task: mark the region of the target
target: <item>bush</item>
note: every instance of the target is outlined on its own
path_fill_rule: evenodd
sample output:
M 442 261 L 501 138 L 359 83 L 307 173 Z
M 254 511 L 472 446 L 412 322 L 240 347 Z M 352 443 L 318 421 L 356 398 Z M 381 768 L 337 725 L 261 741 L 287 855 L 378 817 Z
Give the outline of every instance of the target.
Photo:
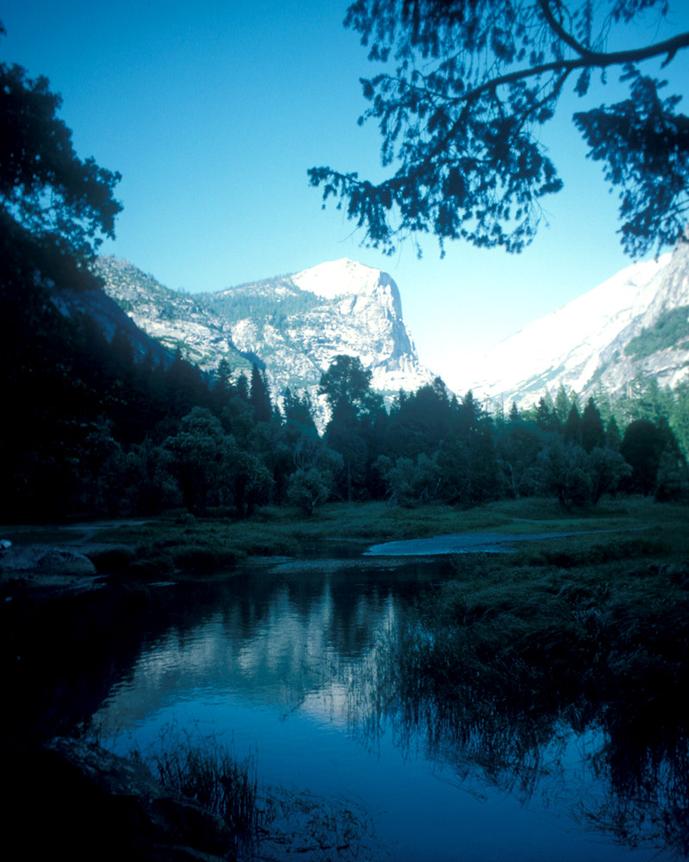
M 313 515 L 316 507 L 327 501 L 332 491 L 333 481 L 332 473 L 314 466 L 307 469 L 298 469 L 290 478 L 287 491 L 288 501 L 297 506 L 308 516 Z

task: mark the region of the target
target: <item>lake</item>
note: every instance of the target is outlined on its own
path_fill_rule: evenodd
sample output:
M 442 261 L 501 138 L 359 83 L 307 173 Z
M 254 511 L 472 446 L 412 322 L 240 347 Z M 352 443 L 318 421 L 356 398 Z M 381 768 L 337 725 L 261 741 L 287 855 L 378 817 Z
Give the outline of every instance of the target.
M 417 599 L 453 573 L 448 562 L 318 561 L 267 563 L 215 584 L 158 587 L 166 602 L 165 624 L 140 632 L 140 644 L 90 722 L 104 744 L 120 754 L 136 749 L 146 756 L 175 736 L 227 745 L 237 758 L 251 757 L 262 789 L 276 787 L 284 797 L 312 794 L 331 812 L 352 811 L 356 818 L 360 846 L 340 851 L 348 858 L 482 862 L 489 860 L 545 860 L 601 862 L 679 858 L 656 841 L 636 849 L 613 835 L 619 804 L 628 808 L 634 802 L 616 798 L 599 758 L 607 739 L 594 722 L 583 730 L 556 723 L 517 751 L 512 738 L 505 746 L 504 729 L 498 721 L 494 730 L 450 729 L 434 719 L 438 707 L 418 713 L 414 703 L 400 702 L 388 685 L 390 652 L 386 645 L 413 614 Z M 647 811 L 633 812 L 637 828 L 627 841 L 636 844 L 646 831 Z M 335 851 L 324 850 L 318 858 L 341 858 Z

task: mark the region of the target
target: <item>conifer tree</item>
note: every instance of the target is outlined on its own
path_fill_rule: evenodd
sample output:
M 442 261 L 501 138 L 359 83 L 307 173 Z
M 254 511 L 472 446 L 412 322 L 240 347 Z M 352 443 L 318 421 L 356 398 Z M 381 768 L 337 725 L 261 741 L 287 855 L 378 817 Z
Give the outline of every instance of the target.
M 540 398 L 537 405 L 535 415 L 535 420 L 538 427 L 543 431 L 554 433 L 560 431 L 560 422 L 555 412 L 551 396 L 548 393 Z
M 633 470 L 627 486 L 628 490 L 646 495 L 654 492 L 661 456 L 667 442 L 663 434 L 650 419 L 638 419 L 633 421 L 627 426 L 619 451 Z
M 478 0 L 352 0 L 344 23 L 356 30 L 380 71 L 361 83 L 369 106 L 359 121 L 375 120 L 382 138 L 381 158 L 390 175 L 378 182 L 323 166 L 309 169 L 310 184 L 321 188 L 324 203 L 331 198 L 364 233 L 366 242 L 391 254 L 400 239 L 429 232 L 443 242 L 460 238 L 481 247 L 500 246 L 517 253 L 534 238 L 543 216 L 541 197 L 561 191 L 564 183 L 538 132 L 574 94 L 583 105 L 571 118 L 589 147 L 588 157 L 602 163 L 605 180 L 620 197 L 620 234 L 626 252 L 637 257 L 676 243 L 685 231 L 689 206 L 687 116 L 678 111 L 681 95 L 665 95 L 655 66 L 645 75 L 641 68 L 655 58 L 664 66 L 689 47 L 689 33 L 678 28 L 670 38 L 617 48 L 616 26 L 628 35 L 628 25 L 653 9 L 671 23 L 683 3 L 666 0 L 523 0 L 517 3 Z M 602 105 L 589 87 L 594 79 L 599 88 L 609 83 L 609 75 L 628 91 L 624 100 Z
M 563 384 L 561 384 L 558 389 L 554 404 L 554 411 L 559 421 L 563 426 L 566 421 L 572 405 L 572 400 Z
M 563 434 L 565 441 L 575 444 L 581 444 L 581 438 L 582 434 L 581 425 L 581 417 L 576 402 L 572 404 L 563 429 Z
M 605 438 L 605 443 L 606 447 L 616 452 L 620 452 L 621 440 L 622 440 L 617 422 L 614 416 L 611 416 L 606 427 Z
M 272 406 L 268 389 L 264 373 L 260 370 L 256 364 L 252 364 L 252 370 L 249 397 L 249 401 L 253 410 L 254 416 L 257 422 L 269 422 L 272 417 Z
M 241 373 L 237 378 L 236 387 L 238 397 L 243 401 L 249 403 L 249 384 L 245 374 Z
M 605 445 L 605 431 L 602 419 L 599 411 L 592 398 L 589 398 L 582 415 L 580 428 L 581 434 L 581 442 L 584 449 L 590 453 L 594 447 L 601 447 Z

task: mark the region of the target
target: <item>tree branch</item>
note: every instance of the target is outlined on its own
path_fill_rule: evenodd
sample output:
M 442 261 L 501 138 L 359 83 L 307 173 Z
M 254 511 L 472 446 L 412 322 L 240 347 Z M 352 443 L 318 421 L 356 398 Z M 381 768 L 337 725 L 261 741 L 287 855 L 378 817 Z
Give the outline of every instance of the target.
M 582 58 L 589 57 L 594 53 L 571 35 L 556 18 L 550 6 L 550 0 L 538 0 L 539 6 L 548 24 L 561 41 L 568 45 Z
M 611 52 L 588 52 L 585 57 L 568 60 L 558 60 L 512 71 L 488 80 L 461 96 L 456 101 L 471 101 L 487 90 L 493 90 L 500 86 L 552 72 L 569 72 L 586 68 L 606 68 L 613 65 L 631 64 L 666 54 L 674 55 L 678 50 L 689 47 L 689 32 L 685 32 L 664 41 L 640 48 Z

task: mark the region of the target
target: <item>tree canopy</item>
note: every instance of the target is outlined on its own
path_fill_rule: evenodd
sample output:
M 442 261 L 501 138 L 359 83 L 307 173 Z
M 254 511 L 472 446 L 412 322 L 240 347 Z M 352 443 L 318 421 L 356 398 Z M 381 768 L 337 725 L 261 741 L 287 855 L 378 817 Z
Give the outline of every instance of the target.
M 322 189 L 323 206 L 331 197 L 365 233 L 364 242 L 392 254 L 400 240 L 424 232 L 436 235 L 442 245 L 448 239 L 463 239 L 482 247 L 500 246 L 517 253 L 533 240 L 543 216 L 541 199 L 563 188 L 559 172 L 537 133 L 553 117 L 567 85 L 584 101 L 595 73 L 606 84 L 609 70 L 618 70 L 630 96 L 626 100 L 575 112 L 573 120 L 589 147 L 589 157 L 603 163 L 605 179 L 619 195 L 620 237 L 625 251 L 635 257 L 674 244 L 683 235 L 689 210 L 689 117 L 676 111 L 680 97 L 662 95 L 666 81 L 641 73 L 639 66 L 653 57 L 668 65 L 679 51 L 689 48 L 689 31 L 668 38 L 619 50 L 610 46 L 630 35 L 631 26 L 642 15 L 668 16 L 670 0 L 355 0 L 348 9 L 344 24 L 358 32 L 371 60 L 382 64 L 385 71 L 361 82 L 370 105 L 359 121 L 377 120 L 382 140 L 382 163 L 394 167 L 393 175 L 377 183 L 324 166 L 309 169 L 310 183 Z
M 121 175 L 98 166 L 93 158 L 81 159 L 74 149 L 71 131 L 57 115 L 61 104 L 61 97 L 50 90 L 48 79 L 43 76 L 31 79 L 23 66 L 0 63 L 0 113 L 3 129 L 0 139 L 0 222 L 3 231 L 32 237 L 34 241 L 81 258 L 92 255 L 104 237 L 113 237 L 115 218 L 122 207 L 112 193 Z M 0 34 L 5 32 L 0 23 Z

